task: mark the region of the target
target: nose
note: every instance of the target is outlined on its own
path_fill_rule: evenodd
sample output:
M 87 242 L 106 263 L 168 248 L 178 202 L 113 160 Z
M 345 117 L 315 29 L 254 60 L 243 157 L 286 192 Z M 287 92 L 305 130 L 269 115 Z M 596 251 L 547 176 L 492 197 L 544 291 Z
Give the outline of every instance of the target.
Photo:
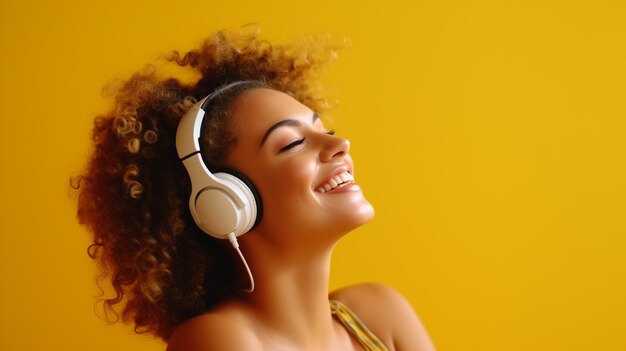
M 322 149 L 320 153 L 320 162 L 327 162 L 331 161 L 345 157 L 348 153 L 350 148 L 350 141 L 344 138 L 328 135 L 327 140 Z

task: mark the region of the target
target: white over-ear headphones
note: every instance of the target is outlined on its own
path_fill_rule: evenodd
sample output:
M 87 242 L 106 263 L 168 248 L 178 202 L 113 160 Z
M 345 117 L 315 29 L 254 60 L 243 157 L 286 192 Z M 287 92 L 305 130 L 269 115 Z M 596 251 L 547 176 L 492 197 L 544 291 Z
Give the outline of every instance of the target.
M 213 100 L 221 94 L 235 87 L 253 83 L 255 81 L 238 81 L 219 88 L 193 106 L 180 120 L 176 135 L 176 146 L 178 154 L 190 177 L 192 188 L 189 203 L 190 211 L 195 222 L 199 228 L 212 237 L 229 240 L 242 259 L 250 279 L 251 287 L 245 291 L 250 292 L 254 291 L 254 280 L 249 267 L 240 249 L 236 238 L 246 233 L 259 223 L 262 213 L 262 205 L 260 197 L 253 185 L 243 174 L 233 170 L 225 170 L 212 174 L 202 159 L 199 141 L 202 123 L 207 109 Z
M 226 170 L 214 174 L 210 172 L 202 159 L 199 142 L 201 127 L 207 107 L 216 96 L 238 85 L 249 83 L 251 81 L 239 81 L 217 89 L 213 93 L 196 103 L 183 117 L 179 123 L 176 136 L 176 145 L 178 153 L 191 179 L 192 188 L 189 203 L 190 211 L 197 225 L 206 233 L 216 238 L 227 239 L 229 234 L 234 233 L 235 237 L 244 234 L 253 228 L 260 220 L 262 212 L 262 206 L 259 195 L 250 181 L 243 175 L 233 170 Z

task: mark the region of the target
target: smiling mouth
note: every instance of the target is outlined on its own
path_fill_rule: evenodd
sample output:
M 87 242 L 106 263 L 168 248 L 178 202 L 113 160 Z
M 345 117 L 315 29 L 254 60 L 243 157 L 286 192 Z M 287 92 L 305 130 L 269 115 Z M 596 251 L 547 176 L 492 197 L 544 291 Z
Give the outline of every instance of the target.
M 315 189 L 316 192 L 323 193 L 330 191 L 334 189 L 354 182 L 354 177 L 350 173 L 346 171 L 337 175 L 333 177 L 328 181 Z

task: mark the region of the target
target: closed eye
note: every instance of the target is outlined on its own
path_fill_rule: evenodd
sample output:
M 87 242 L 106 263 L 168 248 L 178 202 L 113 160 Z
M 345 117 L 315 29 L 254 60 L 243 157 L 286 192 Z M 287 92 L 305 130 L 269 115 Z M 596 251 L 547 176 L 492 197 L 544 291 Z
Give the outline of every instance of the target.
M 279 150 L 279 153 L 282 152 L 286 151 L 298 145 L 302 144 L 305 140 L 305 138 L 303 138 L 298 140 L 297 140 L 283 147 Z
M 298 145 L 302 144 L 305 140 L 305 138 L 303 138 L 298 140 L 297 140 L 279 149 L 279 153 L 286 151 Z M 335 134 L 335 130 L 334 129 L 329 131 L 325 133 L 329 135 L 333 135 Z

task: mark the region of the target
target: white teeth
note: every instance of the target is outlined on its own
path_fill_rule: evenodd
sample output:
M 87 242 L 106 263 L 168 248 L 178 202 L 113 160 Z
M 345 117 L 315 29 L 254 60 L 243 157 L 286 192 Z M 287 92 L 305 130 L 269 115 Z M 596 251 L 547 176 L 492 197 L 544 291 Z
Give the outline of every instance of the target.
M 353 181 L 354 177 L 349 173 L 348 172 L 344 172 L 331 178 L 328 182 L 323 185 L 318 187 L 315 191 L 322 193 L 329 191 L 335 188 L 341 184 L 347 182 Z

